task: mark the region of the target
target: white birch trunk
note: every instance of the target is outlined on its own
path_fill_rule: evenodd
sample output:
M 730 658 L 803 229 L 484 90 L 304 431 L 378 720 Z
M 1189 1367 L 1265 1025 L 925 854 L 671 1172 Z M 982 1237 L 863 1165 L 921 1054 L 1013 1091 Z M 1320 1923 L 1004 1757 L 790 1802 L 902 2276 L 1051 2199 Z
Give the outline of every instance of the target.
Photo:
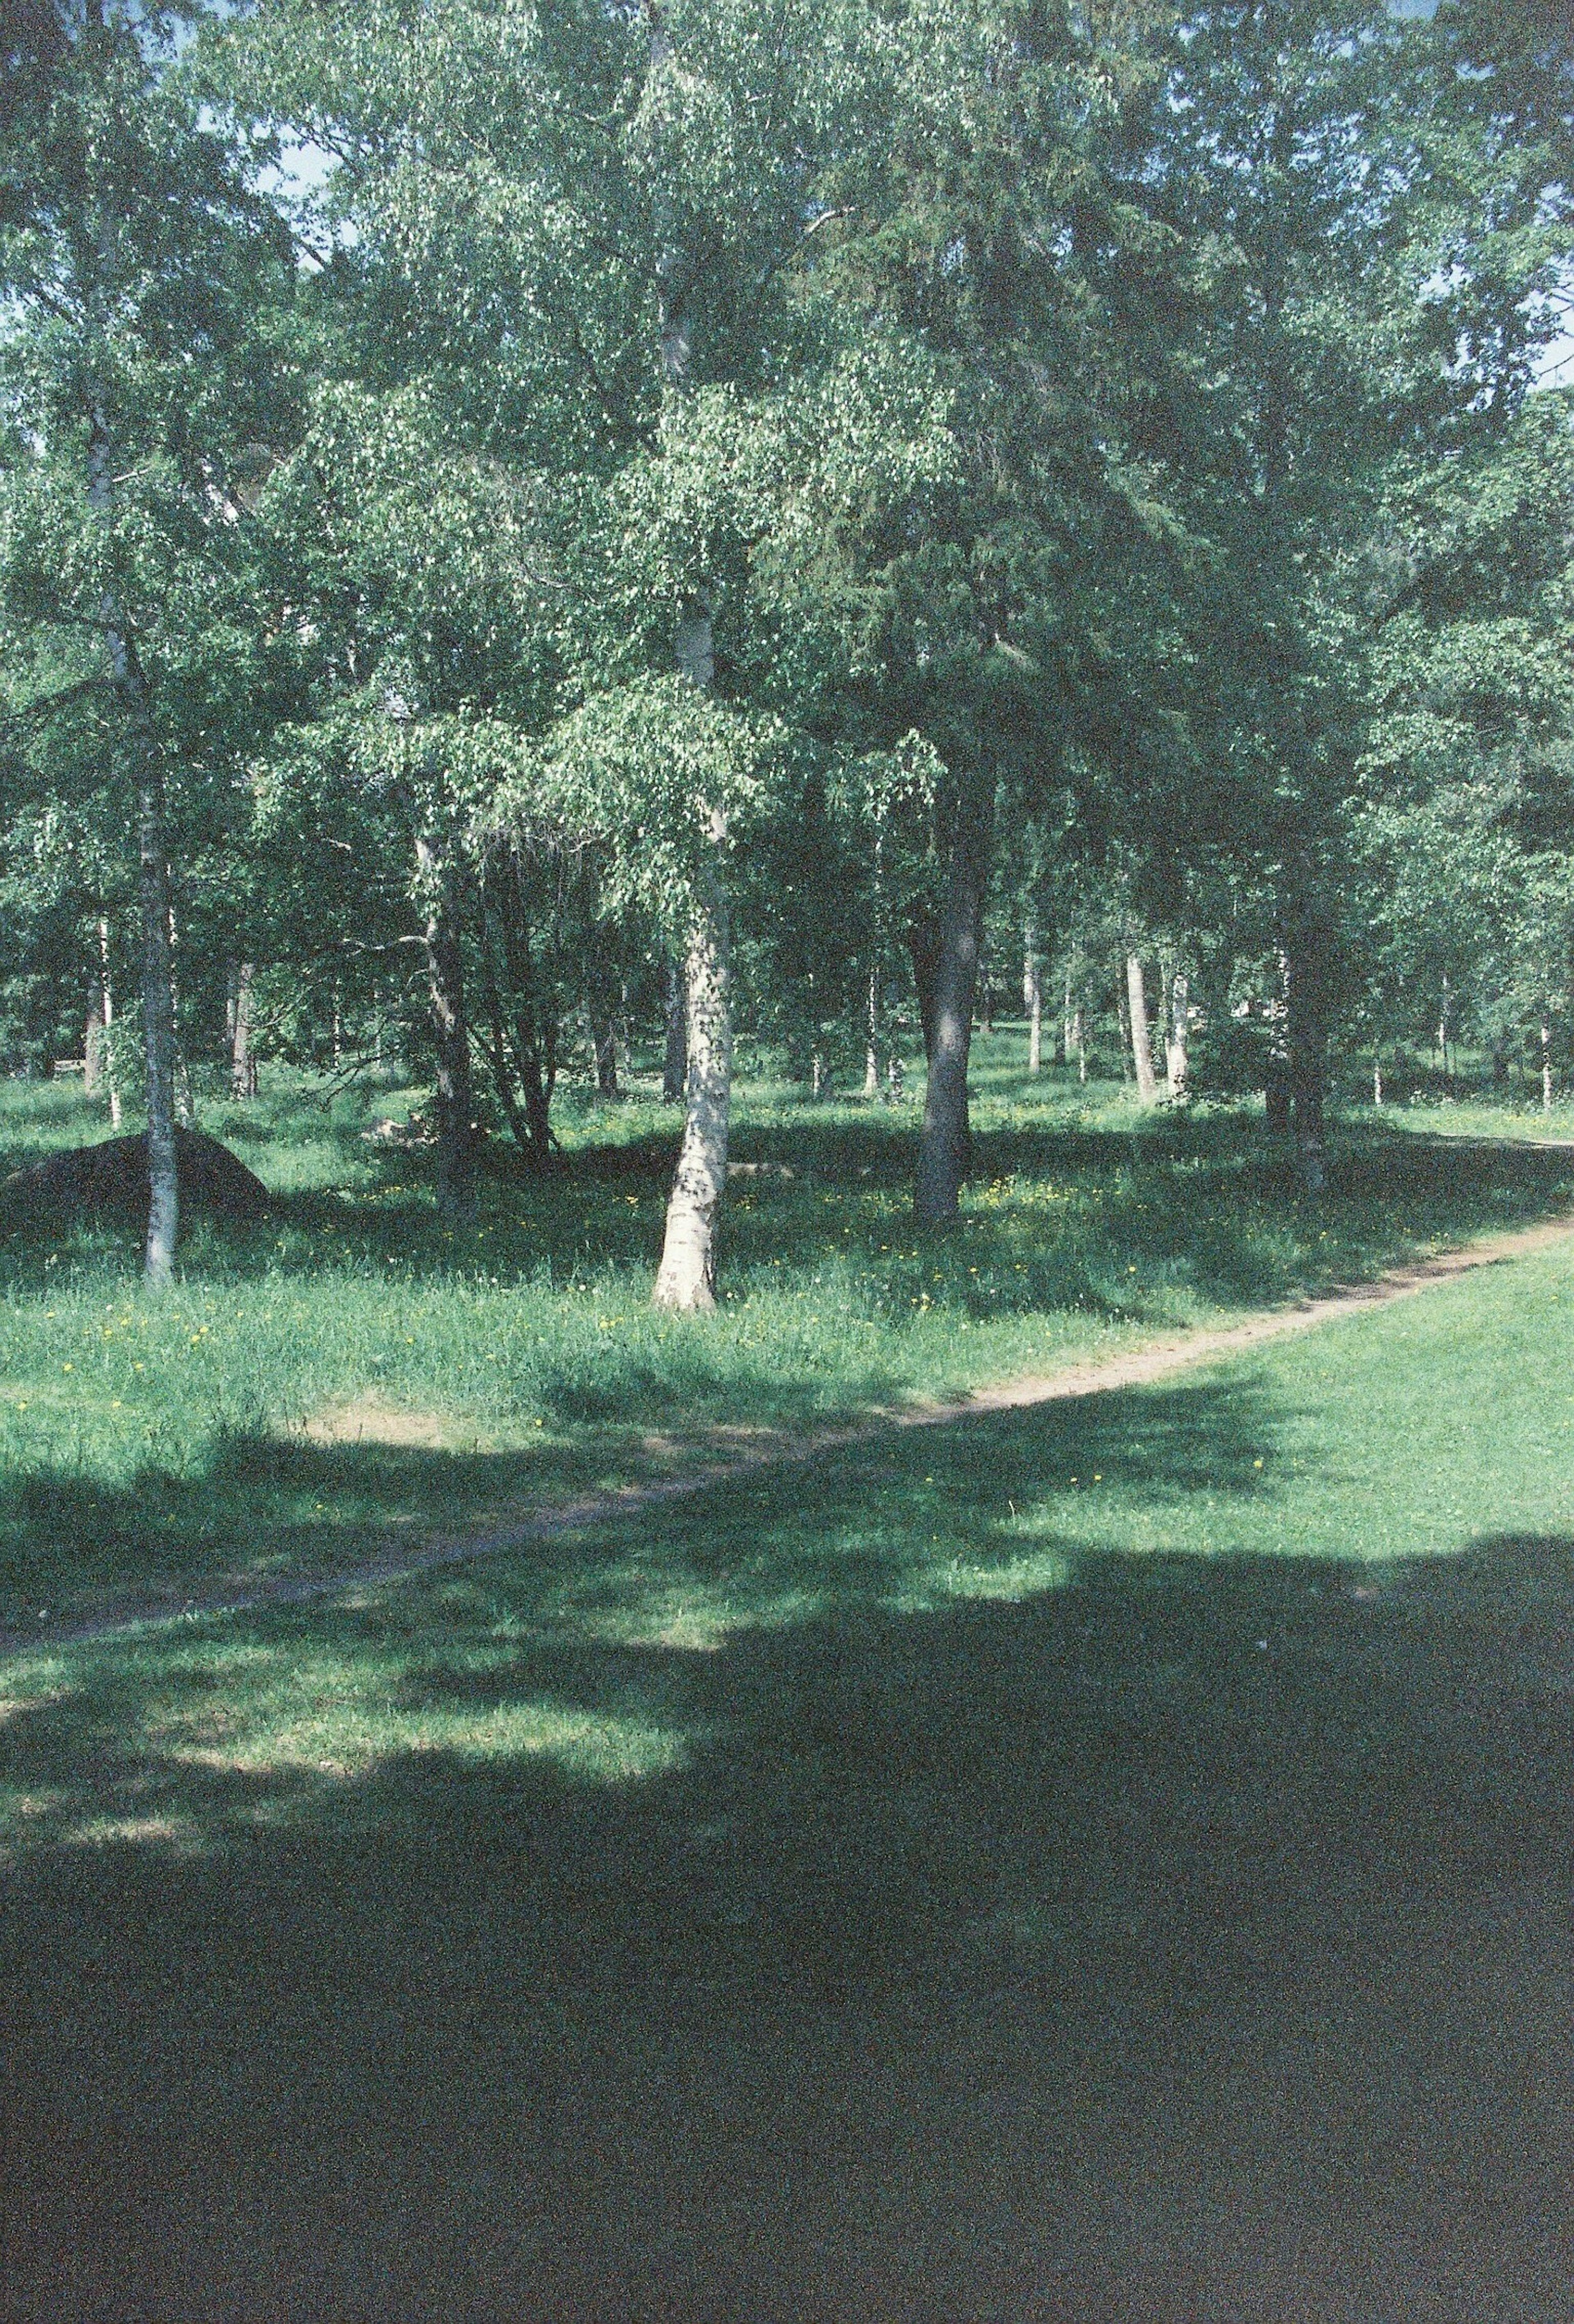
M 1175 1103 L 1184 1103 L 1188 1094 L 1189 1053 L 1189 982 L 1183 972 L 1176 971 L 1171 978 L 1169 991 L 1169 1028 L 1166 1044 L 1166 1062 L 1169 1096 Z
M 1543 1021 L 1541 1027 L 1542 1111 L 1551 1111 L 1552 1105 L 1553 1084 L 1551 1055 L 1551 1027 L 1549 1022 Z
M 257 1067 L 251 1043 L 255 965 L 242 961 L 237 969 L 231 1041 L 231 1082 L 233 1097 L 240 1101 L 250 1101 L 257 1095 Z
M 690 933 L 685 961 L 687 1058 L 684 1129 L 679 1160 L 667 1208 L 663 1249 L 653 1297 L 657 1307 L 678 1312 L 708 1311 L 716 1305 L 716 1223 L 726 1184 L 731 1076 L 728 918 L 719 880 L 711 877 Z
M 1038 1075 L 1042 1069 L 1042 964 L 1039 955 L 1036 929 L 1030 920 L 1024 929 L 1023 992 L 1028 1023 L 1028 1074 Z
M 656 1307 L 681 1313 L 716 1306 L 716 1227 L 726 1183 L 732 1060 L 729 918 L 723 872 L 726 815 L 714 807 L 709 814 L 710 853 L 698 881 L 684 958 L 686 1052 L 683 1138 L 667 1210 L 663 1246 L 653 1296 Z M 690 391 L 694 272 L 681 243 L 675 204 L 658 190 L 655 217 L 660 244 L 655 265 L 658 344 L 664 395 L 675 403 Z M 712 605 L 702 585 L 674 639 L 674 662 L 680 673 L 702 692 L 711 689 L 715 676 Z M 654 78 L 672 61 L 672 42 L 658 6 L 648 7 L 650 74 Z
M 1157 1083 L 1153 1069 L 1152 1044 L 1141 959 L 1134 950 L 1127 954 L 1125 967 L 1128 1017 L 1132 1051 L 1139 1101 L 1143 1106 L 1152 1106 L 1157 1099 Z
M 877 966 L 872 966 L 868 979 L 867 998 L 866 1065 L 863 1095 L 866 1101 L 873 1102 L 879 1094 L 880 1081 L 878 1050 L 879 1019 L 879 978 Z
M 98 922 L 98 932 L 103 1030 L 103 1065 L 107 1091 L 111 1128 L 117 1130 L 122 1127 L 122 1103 L 118 1082 L 114 1000 L 109 962 L 109 930 L 106 918 L 101 917 Z
M 145 674 L 114 591 L 106 589 L 100 601 L 100 616 L 115 692 L 127 720 L 136 758 L 137 837 L 142 926 L 142 982 L 145 1031 L 150 1203 L 144 1264 L 144 1283 L 152 1290 L 170 1284 L 179 1229 L 179 1194 L 174 1114 L 175 1046 L 169 868 L 166 853 L 164 780 Z M 114 522 L 113 450 L 104 414 L 94 408 L 88 441 L 88 496 L 93 516 L 106 529 Z

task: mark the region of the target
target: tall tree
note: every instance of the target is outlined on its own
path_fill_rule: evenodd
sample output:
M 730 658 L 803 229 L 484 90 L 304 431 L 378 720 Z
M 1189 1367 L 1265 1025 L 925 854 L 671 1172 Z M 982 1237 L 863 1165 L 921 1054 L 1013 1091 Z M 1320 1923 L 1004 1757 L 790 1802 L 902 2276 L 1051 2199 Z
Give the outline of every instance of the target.
M 227 687 L 213 659 L 220 624 L 213 597 L 235 566 L 231 540 L 245 466 L 267 425 L 270 385 L 257 327 L 282 282 L 282 236 L 253 189 L 256 155 L 210 126 L 176 68 L 174 13 L 99 0 L 27 13 L 5 56 L 7 137 L 0 182 L 0 276 L 10 300 L 0 350 L 0 388 L 20 429 L 4 481 L 10 512 L 7 605 L 33 633 L 76 638 L 81 705 L 100 687 L 116 709 L 112 747 L 133 806 L 140 882 L 150 1191 L 144 1273 L 152 1285 L 169 1279 L 178 1229 L 174 1008 L 171 954 L 169 789 L 172 775 L 217 774 L 210 744 L 192 768 L 193 729 L 211 723 Z

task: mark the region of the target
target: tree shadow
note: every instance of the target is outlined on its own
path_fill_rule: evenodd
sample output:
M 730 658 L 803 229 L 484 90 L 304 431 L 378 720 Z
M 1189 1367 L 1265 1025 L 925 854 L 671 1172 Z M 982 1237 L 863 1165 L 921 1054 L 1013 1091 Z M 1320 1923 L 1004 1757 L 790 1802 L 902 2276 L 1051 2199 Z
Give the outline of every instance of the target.
M 1570 2082 L 1567 1806 L 1574 1768 L 1574 1537 L 1484 1536 L 1458 1555 L 1379 1567 L 1295 1558 L 1129 1556 L 1100 1543 L 1093 1503 L 1060 1499 L 1024 1533 L 1023 1512 L 1096 1460 L 1174 1494 L 1273 1495 L 1255 1460 L 1286 1418 L 1248 1377 L 926 1433 L 643 1515 L 616 1531 L 310 1609 L 80 1649 L 0 1674 L 10 1890 L 4 1946 L 4 2302 L 7 2316 L 630 2319 L 1012 2319 L 1012 2324 L 1551 2318 L 1566 2300 Z

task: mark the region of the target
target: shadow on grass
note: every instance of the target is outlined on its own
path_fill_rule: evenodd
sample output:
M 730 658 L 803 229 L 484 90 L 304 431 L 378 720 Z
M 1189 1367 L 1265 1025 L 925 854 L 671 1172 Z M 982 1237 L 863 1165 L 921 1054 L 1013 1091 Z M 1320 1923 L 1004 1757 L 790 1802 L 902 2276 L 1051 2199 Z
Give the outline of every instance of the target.
M 1562 2315 L 1571 2254 L 1564 2203 L 1574 2110 L 1567 1953 L 1574 1539 L 1495 1536 L 1453 1557 L 1382 1567 L 1260 1557 L 1126 1557 L 1100 1545 L 1095 1504 L 1057 1499 L 1047 1529 L 1024 1513 L 1093 1462 L 1167 1493 L 1273 1499 L 1255 1463 L 1285 1416 L 1236 1377 L 1065 1412 L 999 1417 L 815 1471 L 765 1477 L 584 1540 L 309 1610 L 115 1643 L 0 1671 L 11 1868 L 3 1965 L 4 2307 L 8 2317 L 662 2319 L 1005 2319 L 1021 2324 L 1196 2324 L 1196 2319 L 1460 2324 Z
M 814 1282 L 828 1265 L 856 1279 L 856 1295 L 872 1314 L 901 1319 L 923 1299 L 976 1320 L 1060 1308 L 1163 1322 L 1176 1296 L 1227 1305 L 1261 1302 L 1371 1271 L 1420 1243 L 1529 1220 L 1557 1205 L 1574 1183 L 1574 1159 L 1557 1151 L 1408 1135 L 1379 1122 L 1347 1128 L 1336 1138 L 1326 1198 L 1314 1207 L 1298 1199 L 1278 1148 L 1251 1114 L 1148 1115 L 1120 1130 L 1087 1127 L 1074 1108 L 977 1128 L 972 1200 L 958 1236 L 935 1240 L 917 1234 L 908 1211 L 917 1127 L 907 1112 L 803 1110 L 739 1121 L 733 1145 L 745 1174 L 731 1188 L 723 1227 L 723 1277 L 740 1296 L 792 1279 Z M 675 1143 L 648 1108 L 632 1110 L 625 1135 L 575 1148 L 551 1174 L 532 1177 L 501 1143 L 486 1157 L 476 1227 L 445 1228 L 431 1204 L 429 1156 L 368 1149 L 354 1125 L 328 1129 L 356 1183 L 275 1195 L 270 1221 L 252 1231 L 196 1222 L 183 1250 L 187 1276 L 218 1282 L 334 1270 L 376 1279 L 532 1282 L 555 1292 L 612 1273 L 642 1284 L 654 1262 Z M 58 1267 L 132 1267 L 138 1240 L 129 1228 L 37 1218 L 5 1221 L 0 1275 L 23 1293 L 59 1286 Z

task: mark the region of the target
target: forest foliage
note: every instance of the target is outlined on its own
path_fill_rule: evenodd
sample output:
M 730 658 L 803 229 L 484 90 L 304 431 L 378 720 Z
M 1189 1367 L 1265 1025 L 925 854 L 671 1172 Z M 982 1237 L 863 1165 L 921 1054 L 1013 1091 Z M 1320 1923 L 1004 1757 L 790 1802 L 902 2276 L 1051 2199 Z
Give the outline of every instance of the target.
M 1574 195 L 1574 50 L 1557 6 L 1447 0 L 1430 14 L 1353 0 L 601 0 L 256 1 L 32 0 L 6 13 L 0 79 L 0 1066 L 23 1074 L 79 1059 L 106 1115 L 147 1103 L 153 1277 L 168 1275 L 179 1225 L 175 1128 L 222 1093 L 247 1103 L 270 1060 L 356 1069 L 395 1059 L 431 1083 L 439 1205 L 471 1217 L 486 1130 L 549 1172 L 559 1083 L 583 1074 L 606 1096 L 657 1056 L 683 1127 L 657 1297 L 680 1309 L 713 1304 L 734 1058 L 887 1100 L 922 1046 L 918 1221 L 943 1227 L 968 1169 L 973 1024 L 1020 988 L 1037 1065 L 1120 1037 L 1143 1097 L 1259 1090 L 1310 1193 L 1320 1187 L 1329 1077 L 1389 1074 L 1406 1047 L 1465 1044 L 1551 1088 L 1574 1062 L 1574 666 L 1570 659 L 1571 405 L 1548 361 L 1567 314 Z

